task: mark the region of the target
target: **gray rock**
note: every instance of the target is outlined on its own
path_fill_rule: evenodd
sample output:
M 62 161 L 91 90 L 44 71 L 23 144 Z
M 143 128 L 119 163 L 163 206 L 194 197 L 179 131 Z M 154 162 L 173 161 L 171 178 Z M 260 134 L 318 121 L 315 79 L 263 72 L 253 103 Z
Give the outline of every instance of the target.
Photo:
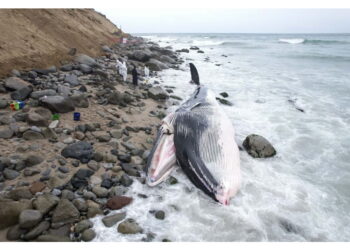
M 27 240 L 32 240 L 39 236 L 41 234 L 45 231 L 49 229 L 50 227 L 50 222 L 46 221 L 42 221 L 42 222 L 32 229 L 22 237 L 24 238 L 22 239 Z
M 169 96 L 167 92 L 161 87 L 160 86 L 156 86 L 154 87 L 153 87 L 149 89 L 148 90 L 148 94 L 150 98 L 157 100 L 164 100 L 168 98 Z
M 122 222 L 119 224 L 117 229 L 119 233 L 126 234 L 134 234 L 141 233 L 143 231 L 141 227 L 132 219 L 126 219 L 126 220 Z
M 71 201 L 75 198 L 75 196 L 73 192 L 69 190 L 66 189 L 62 191 L 61 196 L 62 199 L 67 199 Z
M 69 237 L 65 237 L 57 235 L 48 234 L 46 235 L 40 235 L 37 239 L 37 241 L 42 242 L 69 242 L 71 241 Z
M 67 146 L 62 150 L 61 155 L 65 157 L 66 158 L 72 158 L 77 159 L 81 161 L 81 163 L 85 163 L 89 162 L 92 158 L 93 154 L 93 148 L 91 144 L 87 142 L 80 141 L 75 143 L 74 143 Z
M 80 84 L 78 78 L 75 74 L 68 74 L 70 75 L 66 75 L 64 81 L 68 83 L 73 87 L 78 86 Z
M 108 190 L 105 188 L 97 186 L 96 186 L 92 188 L 92 192 L 99 198 L 104 198 L 108 197 Z
M 116 129 L 112 130 L 111 129 L 110 133 L 113 138 L 120 139 L 121 138 L 123 134 L 122 130 L 114 130 Z
M 22 211 L 19 217 L 19 223 L 20 227 L 24 229 L 28 229 L 32 228 L 38 224 L 41 220 L 43 215 L 42 214 L 40 211 L 36 210 L 29 209 L 27 210 Z
M 75 110 L 74 104 L 70 98 L 62 96 L 48 96 L 40 98 L 40 101 L 41 105 L 49 109 L 53 112 L 58 113 L 65 113 L 70 112 Z
M 149 60 L 146 64 L 148 66 L 150 70 L 157 71 L 159 71 L 170 68 L 165 64 L 164 63 L 157 60 L 153 58 Z
M 26 86 L 28 87 L 24 87 L 11 93 L 10 95 L 13 100 L 18 100 L 22 101 L 26 99 L 32 92 L 33 90 L 32 86 Z
M 22 229 L 20 228 L 18 224 L 10 228 L 9 229 L 7 232 L 7 237 L 6 235 L 7 240 L 14 241 L 18 240 L 22 237 L 20 236 L 24 234 L 28 231 L 24 229 Z
M 82 233 L 81 238 L 83 241 L 88 242 L 92 240 L 96 237 L 96 235 L 95 231 L 91 229 L 88 229 L 86 230 Z
M 20 213 L 24 210 L 32 208 L 31 207 L 31 201 L 27 200 L 15 201 L 0 200 L 0 222 L 1 220 L 0 226 L 0 230 L 16 224 L 18 223 Z
M 126 212 L 121 212 L 123 213 L 118 213 L 113 215 L 107 216 L 102 219 L 103 224 L 107 227 L 111 227 L 118 223 L 120 221 L 126 218 Z
M 6 168 L 3 172 L 3 174 L 5 178 L 5 179 L 9 180 L 13 180 L 17 178 L 20 174 L 20 173 L 14 170 Z
M 34 196 L 32 194 L 29 190 L 28 187 L 21 187 L 14 189 L 8 192 L 7 197 L 13 200 L 30 199 Z
M 60 95 L 64 97 L 68 97 L 70 95 L 71 91 L 69 87 L 63 85 L 59 85 L 57 89 L 57 91 Z
M 84 190 L 83 193 L 83 197 L 88 200 L 94 200 L 98 197 L 92 192 Z
M 0 109 L 3 109 L 8 107 L 9 106 L 8 101 L 4 99 L 0 99 Z
M 44 215 L 53 209 L 58 203 L 60 199 L 54 195 L 47 193 L 37 197 L 33 202 L 33 207 L 39 211 Z
M 122 196 L 129 190 L 124 186 L 114 186 L 116 187 L 112 187 L 109 192 L 109 197 L 118 196 Z
M 78 63 L 87 65 L 91 67 L 100 67 L 100 65 L 92 58 L 84 54 L 80 54 L 76 56 L 74 60 L 76 61 L 74 62 L 78 62 Z
M 69 223 L 76 222 L 79 218 L 80 214 L 76 207 L 68 200 L 66 199 L 61 199 L 54 211 L 52 217 L 52 223 L 59 223 L 63 225 Z
M 142 62 L 147 62 L 153 55 L 153 53 L 151 51 L 147 50 L 135 50 L 128 54 L 128 58 L 134 60 Z
M 93 227 L 93 223 L 90 220 L 86 219 L 87 220 L 83 220 L 76 224 L 75 229 L 74 227 L 74 231 L 77 233 L 80 233 L 92 227 Z
M 89 106 L 89 102 L 86 94 L 75 94 L 70 97 L 75 107 L 84 108 L 88 108 Z
M 103 45 L 101 48 L 104 52 L 111 53 L 113 53 L 113 49 L 112 51 L 107 45 Z
M 89 66 L 85 64 L 80 64 L 79 67 L 80 71 L 87 74 L 92 72 L 92 68 Z
M 39 133 L 41 132 L 37 132 L 30 130 L 28 130 L 23 133 L 23 138 L 26 140 L 38 140 L 45 139 L 43 135 L 44 134 Z
M 44 160 L 41 156 L 34 154 L 36 155 L 32 154 L 31 154 L 27 156 L 26 157 L 24 160 L 27 167 L 31 167 L 39 164 L 43 162 Z
M 31 93 L 31 98 L 36 99 L 40 99 L 41 97 L 48 96 L 55 96 L 57 94 L 55 90 L 51 89 L 44 89 L 46 90 L 35 91 Z
M 51 193 L 52 193 L 52 195 L 56 196 L 60 196 L 62 192 L 61 190 L 54 188 L 56 189 L 53 189 Z
M 159 210 L 155 212 L 155 218 L 159 219 L 160 220 L 164 220 L 165 216 L 165 212 L 161 210 Z
M 11 127 L 0 127 L 0 138 L 5 139 L 9 139 L 14 135 L 14 131 L 11 129 L 9 128 Z
M 229 106 L 233 106 L 233 104 L 229 101 L 228 100 L 217 97 L 216 96 L 216 100 L 217 100 L 222 104 Z
M 60 68 L 61 71 L 72 71 L 73 69 L 73 65 L 71 64 L 64 64 L 66 65 L 62 65 Z
M 276 155 L 276 151 L 269 141 L 263 137 L 258 135 L 253 134 L 248 136 L 247 136 L 243 143 L 244 148 L 247 150 L 248 154 L 255 158 L 267 158 Z
M 10 90 L 13 91 L 19 90 L 26 87 L 31 87 L 31 85 L 30 83 L 23 80 L 17 77 L 10 77 L 5 80 L 5 87 Z
M 84 199 L 80 198 L 76 198 L 78 199 L 74 199 L 73 202 L 74 206 L 81 212 L 86 212 L 88 209 L 88 207 Z
M 173 64 L 177 62 L 176 61 L 170 57 L 166 55 L 161 55 L 159 59 L 160 59 L 160 61 L 167 63 Z

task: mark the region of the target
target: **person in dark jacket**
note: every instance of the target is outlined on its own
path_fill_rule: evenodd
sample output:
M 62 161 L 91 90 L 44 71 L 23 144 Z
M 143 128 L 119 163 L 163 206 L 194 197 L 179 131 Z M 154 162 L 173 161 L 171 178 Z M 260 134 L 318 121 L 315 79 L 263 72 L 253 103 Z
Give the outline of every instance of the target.
M 134 67 L 132 71 L 133 85 L 136 87 L 138 84 L 138 74 L 135 64 Z

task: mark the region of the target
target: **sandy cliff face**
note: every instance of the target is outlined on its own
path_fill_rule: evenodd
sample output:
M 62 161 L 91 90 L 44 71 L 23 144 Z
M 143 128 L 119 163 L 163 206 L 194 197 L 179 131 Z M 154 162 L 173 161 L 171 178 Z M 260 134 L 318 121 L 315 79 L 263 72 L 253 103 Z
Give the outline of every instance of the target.
M 62 61 L 71 59 L 72 56 L 68 54 L 71 48 L 76 48 L 78 53 L 84 53 L 92 56 L 96 56 L 102 53 L 101 49 L 101 45 L 110 45 L 120 40 L 122 33 L 118 28 L 101 14 L 91 9 L 0 9 L 0 77 L 4 76 L 10 73 L 12 69 L 19 69 L 44 68 L 53 65 L 59 66 Z

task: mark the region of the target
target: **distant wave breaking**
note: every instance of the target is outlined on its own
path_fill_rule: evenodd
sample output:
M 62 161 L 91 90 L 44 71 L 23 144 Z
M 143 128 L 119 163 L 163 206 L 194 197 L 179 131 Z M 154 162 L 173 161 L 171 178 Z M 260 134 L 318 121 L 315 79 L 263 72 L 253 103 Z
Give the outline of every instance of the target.
M 299 38 L 295 38 L 287 39 L 282 38 L 277 40 L 281 43 L 296 44 L 317 44 L 315 45 L 324 44 L 348 44 L 350 43 L 346 41 L 332 40 L 308 39 Z

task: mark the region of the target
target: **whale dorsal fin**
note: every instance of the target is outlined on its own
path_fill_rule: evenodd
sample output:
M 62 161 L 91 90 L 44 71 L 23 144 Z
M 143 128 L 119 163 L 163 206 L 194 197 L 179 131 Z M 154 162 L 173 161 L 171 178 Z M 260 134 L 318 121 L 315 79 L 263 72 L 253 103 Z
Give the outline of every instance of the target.
M 200 82 L 198 72 L 196 68 L 193 63 L 189 63 L 190 67 L 191 77 L 192 82 L 198 85 L 200 85 Z

